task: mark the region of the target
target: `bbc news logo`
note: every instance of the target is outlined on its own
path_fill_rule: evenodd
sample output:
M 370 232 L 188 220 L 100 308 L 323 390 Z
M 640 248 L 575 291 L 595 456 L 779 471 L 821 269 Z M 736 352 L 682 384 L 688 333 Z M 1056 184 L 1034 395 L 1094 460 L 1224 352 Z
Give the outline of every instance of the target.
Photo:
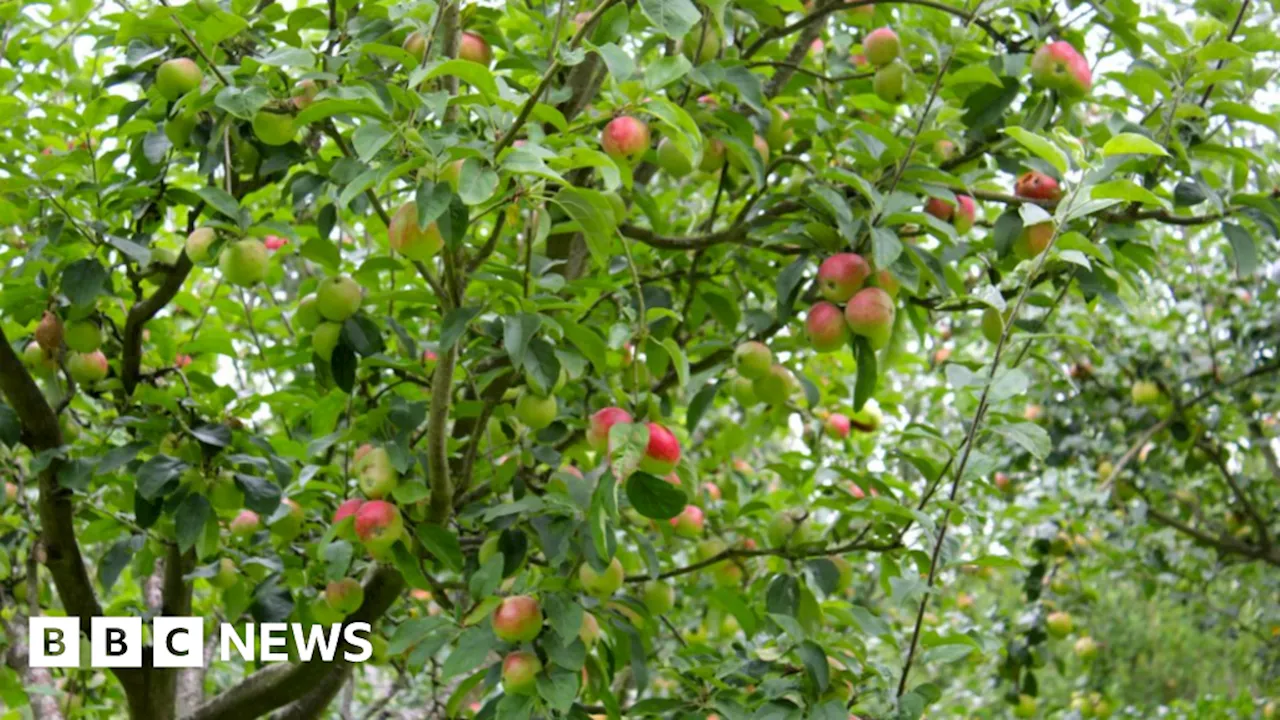
M 227 663 L 236 653 L 245 661 L 282 662 L 291 660 L 290 642 L 298 660 L 306 662 L 317 656 L 330 663 L 344 644 L 342 656 L 345 661 L 355 663 L 367 661 L 372 657 L 371 626 L 364 621 L 346 624 L 306 625 L 295 623 L 247 623 L 242 632 L 230 623 L 222 623 L 219 632 L 220 659 Z M 144 633 L 142 617 L 91 617 L 89 639 L 89 666 L 97 668 L 141 668 L 143 659 Z M 197 617 L 161 617 L 151 621 L 152 666 L 160 668 L 189 668 L 204 666 L 204 619 Z M 31 667 L 68 668 L 81 666 L 80 620 L 76 618 L 34 617 L 29 620 L 28 641 Z

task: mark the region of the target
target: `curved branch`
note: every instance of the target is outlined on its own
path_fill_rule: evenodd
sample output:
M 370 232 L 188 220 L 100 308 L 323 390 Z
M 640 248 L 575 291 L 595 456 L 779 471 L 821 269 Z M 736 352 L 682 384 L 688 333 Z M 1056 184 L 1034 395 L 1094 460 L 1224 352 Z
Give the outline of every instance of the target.
M 900 539 L 885 543 L 865 542 L 855 540 L 838 546 L 817 548 L 810 546 L 784 547 L 753 550 L 742 548 L 729 548 L 709 558 L 659 574 L 656 579 L 666 579 L 698 571 L 726 561 L 756 557 L 775 556 L 796 560 L 817 557 L 830 557 L 863 550 L 878 552 L 885 552 L 902 547 Z M 644 582 L 655 579 L 651 574 L 626 576 L 625 581 L 629 583 Z

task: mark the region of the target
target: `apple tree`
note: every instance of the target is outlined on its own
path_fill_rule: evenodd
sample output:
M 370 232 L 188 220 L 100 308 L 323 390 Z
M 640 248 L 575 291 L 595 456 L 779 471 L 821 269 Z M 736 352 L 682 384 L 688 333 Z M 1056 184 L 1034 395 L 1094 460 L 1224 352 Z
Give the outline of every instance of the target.
M 1134 717 L 1274 717 L 1280 664 L 1280 520 L 1277 254 L 1276 7 L 1247 0 L 1081 3 L 1034 0 L 706 0 L 476 3 L 63 0 L 0 5 L 0 545 L 0 695 L 8 717 L 239 720 L 258 717 L 733 718 L 1105 717 L 1123 708 Z M 1111 588 L 1179 599 L 1190 618 L 1218 617 L 1255 633 L 1259 671 L 1241 692 L 1192 676 L 1160 698 L 1135 692 Z M 207 661 L 196 669 L 128 668 L 43 669 L 27 663 L 26 619 L 40 615 L 204 617 Z M 247 663 L 218 654 L 221 623 L 322 625 L 372 623 L 371 662 L 321 661 L 290 640 L 287 662 Z

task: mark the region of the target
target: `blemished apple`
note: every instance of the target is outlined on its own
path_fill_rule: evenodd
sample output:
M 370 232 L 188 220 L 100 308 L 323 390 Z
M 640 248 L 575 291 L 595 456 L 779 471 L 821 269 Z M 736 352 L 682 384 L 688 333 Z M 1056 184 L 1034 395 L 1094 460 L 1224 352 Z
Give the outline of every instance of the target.
M 887 66 L 900 56 L 901 44 L 898 35 L 891 28 L 883 27 L 870 32 L 863 41 L 864 54 L 870 63 L 878 67 Z
M 390 548 L 400 537 L 403 531 L 403 520 L 399 511 L 393 504 L 383 500 L 372 500 L 362 504 L 355 514 L 355 530 L 357 538 L 373 553 L 377 554 Z
M 622 587 L 625 577 L 625 571 L 619 559 L 615 556 L 603 571 L 596 571 L 590 564 L 585 562 L 580 565 L 578 574 L 580 583 L 585 591 L 594 596 L 602 598 L 609 597 Z
M 862 256 L 854 253 L 838 253 L 825 259 L 819 267 L 817 275 L 819 292 L 824 299 L 836 304 L 847 302 L 864 284 L 871 273 L 870 267 Z
M 648 422 L 649 436 L 648 444 L 644 455 L 641 459 L 639 465 L 640 470 L 660 477 L 668 474 L 674 470 L 679 461 L 681 453 L 679 442 L 673 434 L 666 428 L 658 423 Z
M 64 338 L 64 327 L 60 318 L 53 312 L 47 310 L 42 313 L 41 319 L 36 328 L 34 334 L 35 339 L 40 348 L 49 353 L 55 354 L 61 351 Z
M 360 285 L 347 275 L 326 278 L 319 283 L 316 290 L 316 308 L 322 317 L 333 322 L 342 322 L 356 314 L 362 304 L 363 294 Z
M 166 61 L 160 65 L 156 72 L 155 85 L 158 91 L 166 100 L 173 101 L 178 99 L 187 93 L 199 87 L 202 80 L 202 72 L 199 66 L 192 60 L 188 58 L 175 58 Z
M 331 362 L 333 353 L 340 341 L 342 330 L 342 324 L 324 321 L 317 324 L 311 334 L 313 352 L 326 362 Z
M 251 510 L 241 510 L 230 523 L 229 528 L 232 536 L 241 538 L 250 536 L 260 529 L 261 523 L 259 515 Z
M 541 396 L 528 388 L 520 394 L 515 407 L 516 417 L 526 426 L 535 431 L 543 429 L 551 425 L 556 420 L 558 409 L 557 401 L 554 396 Z
M 425 228 L 419 228 L 416 202 L 410 201 L 400 207 L 394 215 L 388 228 L 388 240 L 391 249 L 412 260 L 425 261 L 437 254 L 444 245 L 443 237 L 434 221 Z
M 354 518 L 365 501 L 359 498 L 350 498 L 341 503 L 335 511 L 332 520 L 333 524 L 337 525 L 348 518 L 353 518 L 352 523 L 346 528 L 338 533 L 344 539 L 351 540 L 355 540 L 354 525 Z
M 1034 54 L 1030 63 L 1033 81 L 1039 86 L 1055 90 L 1069 97 L 1079 97 L 1085 95 L 1090 91 L 1092 84 L 1091 70 L 1088 61 L 1067 41 L 1056 41 L 1040 47 Z
M 848 437 L 851 431 L 851 424 L 849 419 L 846 415 L 839 413 L 831 413 L 824 422 L 825 428 L 829 436 L 835 439 L 844 439 Z
M 643 591 L 643 600 L 646 607 L 653 616 L 661 616 L 671 611 L 675 604 L 675 591 L 673 586 L 665 582 L 657 580 L 652 580 L 645 583 Z
M 249 287 L 263 281 L 269 268 L 269 255 L 263 243 L 255 239 L 247 238 L 229 244 L 222 248 L 219 257 L 219 266 L 224 278 L 227 282 L 240 287 Z
M 597 411 L 591 416 L 587 433 L 587 440 L 592 449 L 598 452 L 607 450 L 610 430 L 617 423 L 631 423 L 633 418 L 629 412 L 621 408 L 615 407 L 607 407 Z
M 820 353 L 830 352 L 843 348 L 847 343 L 849 330 L 840 308 L 830 302 L 820 301 L 809 309 L 805 322 L 806 334 L 813 349 Z
M 693 171 L 693 165 L 691 159 L 684 154 L 669 138 L 663 138 L 659 143 L 657 149 L 657 164 L 663 171 L 675 178 L 685 177 Z
M 909 89 L 913 76 L 911 69 L 901 62 L 893 62 L 878 69 L 873 79 L 873 89 L 878 98 L 889 104 L 898 104 L 904 99 Z
M 296 133 L 296 127 L 292 115 L 264 110 L 257 111 L 252 121 L 252 128 L 255 136 L 263 143 L 270 146 L 277 146 L 284 145 L 292 141 Z
M 701 508 L 694 505 L 688 505 L 675 517 L 670 519 L 670 523 L 674 529 L 675 535 L 686 538 L 693 539 L 702 535 L 704 524 L 704 514 Z
M 361 492 L 371 499 L 380 499 L 390 494 L 398 485 L 399 477 L 386 448 L 367 446 L 369 449 L 362 455 L 358 454 L 354 468 L 357 474 L 358 482 Z
M 895 310 L 893 300 L 887 292 L 879 288 L 872 287 L 862 289 L 851 298 L 845 310 L 845 318 L 851 332 L 868 339 L 872 348 L 878 350 L 887 346 L 892 334 Z
M 733 359 L 735 368 L 741 377 L 753 380 L 768 373 L 773 364 L 773 356 L 767 345 L 757 341 L 748 341 L 740 344 L 735 348 Z
M 1060 185 L 1056 179 L 1051 176 L 1041 172 L 1032 170 L 1025 173 L 1018 177 L 1015 184 L 1015 194 L 1019 197 L 1049 201 L 1058 200 L 1062 193 Z
M 58 366 L 56 357 L 51 353 L 47 352 L 41 348 L 37 342 L 31 341 L 24 349 L 22 358 L 24 365 L 31 369 L 45 371 L 51 371 L 56 370 Z
M 466 31 L 461 34 L 457 54 L 458 58 L 487 66 L 491 63 L 492 53 L 490 46 L 479 34 L 470 31 Z
M 520 643 L 532 641 L 540 634 L 544 619 L 538 600 L 526 595 L 517 595 L 504 598 L 495 610 L 491 619 L 494 635 L 503 641 L 510 643 Z
M 535 653 L 527 651 L 517 651 L 507 654 L 503 661 L 501 675 L 503 692 L 512 695 L 526 695 L 533 694 L 536 689 L 537 679 L 543 668 L 542 663 Z
M 349 615 L 359 609 L 364 600 L 364 591 L 360 582 L 352 578 L 344 578 L 328 584 L 325 589 L 324 598 L 329 607 L 344 616 Z
M 213 587 L 220 589 L 226 589 L 232 587 L 237 581 L 240 575 L 239 570 L 235 562 L 229 558 L 222 558 L 219 563 L 217 572 L 208 580 Z
M 785 405 L 791 396 L 792 382 L 792 376 L 786 368 L 778 364 L 774 364 L 762 375 L 753 380 L 752 388 L 756 396 L 770 406 L 776 407 Z
M 1053 221 L 1045 221 L 1022 229 L 1014 243 L 1013 250 L 1016 257 L 1023 260 L 1035 258 L 1046 250 L 1053 238 L 1056 229 Z
M 67 371 L 76 382 L 83 384 L 92 384 L 106 378 L 109 368 L 108 360 L 99 349 L 89 353 L 71 353 L 66 360 Z
M 616 161 L 631 162 L 643 155 L 649 146 L 650 139 L 648 125 L 643 121 L 630 116 L 620 116 L 610 121 L 602 131 L 601 144 L 605 152 Z
M 216 238 L 216 233 L 212 228 L 200 227 L 191 232 L 185 242 L 184 249 L 189 259 L 194 263 L 203 263 L 209 259 L 209 251 Z

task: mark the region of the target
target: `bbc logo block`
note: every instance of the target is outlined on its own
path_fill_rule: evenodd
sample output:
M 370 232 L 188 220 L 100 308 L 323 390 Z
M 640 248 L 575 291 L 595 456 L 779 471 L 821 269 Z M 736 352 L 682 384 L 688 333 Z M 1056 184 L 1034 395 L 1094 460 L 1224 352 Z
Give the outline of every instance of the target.
M 235 654 L 247 661 L 278 662 L 291 660 L 291 654 L 285 649 L 291 646 L 298 660 L 306 663 L 316 656 L 329 663 L 340 650 L 347 662 L 363 662 L 372 658 L 371 625 L 365 621 L 343 624 L 313 625 L 278 623 L 246 624 L 241 628 L 227 622 L 219 627 L 220 660 L 229 662 Z M 141 617 L 98 616 L 90 619 L 88 636 L 89 666 L 96 668 L 143 668 L 143 647 L 148 643 Z M 161 668 L 203 667 L 205 638 L 203 617 L 160 617 L 153 618 L 150 626 L 151 666 Z M 29 619 L 30 666 L 48 668 L 72 668 L 82 666 L 81 622 L 78 618 L 36 617 Z

